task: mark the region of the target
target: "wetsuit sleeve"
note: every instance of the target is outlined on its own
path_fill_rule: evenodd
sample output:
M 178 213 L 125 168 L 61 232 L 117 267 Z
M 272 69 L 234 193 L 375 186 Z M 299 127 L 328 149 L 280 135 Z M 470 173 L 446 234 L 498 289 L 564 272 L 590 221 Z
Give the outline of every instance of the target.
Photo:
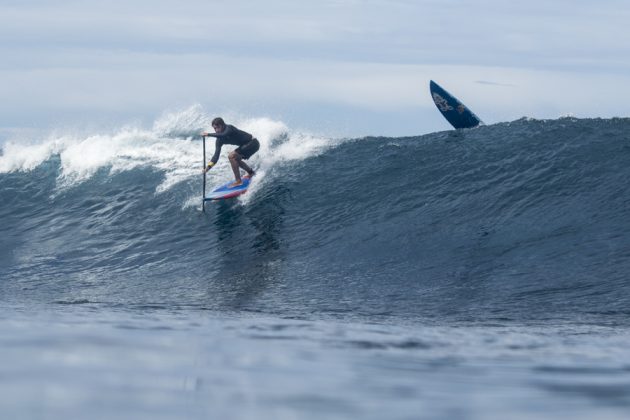
M 223 143 L 221 139 L 219 138 L 217 138 L 215 144 L 215 152 L 212 158 L 211 157 L 211 162 L 214 164 L 216 164 L 219 158 L 221 150 Z
M 234 128 L 230 125 L 226 125 L 225 129 L 220 133 L 208 133 L 207 136 L 212 137 L 214 137 L 218 139 L 221 138 L 228 136 L 232 133 L 233 129 Z

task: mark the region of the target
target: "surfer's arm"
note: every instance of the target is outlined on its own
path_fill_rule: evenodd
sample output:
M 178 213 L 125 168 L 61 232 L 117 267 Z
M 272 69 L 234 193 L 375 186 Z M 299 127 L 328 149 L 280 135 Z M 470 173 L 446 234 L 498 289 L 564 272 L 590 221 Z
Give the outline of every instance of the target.
M 219 158 L 221 150 L 223 143 L 221 139 L 217 137 L 215 145 L 215 152 L 210 161 L 208 164 L 208 169 L 209 169 L 216 164 Z
M 218 139 L 221 138 L 228 136 L 232 133 L 233 129 L 234 128 L 230 125 L 226 125 L 222 132 L 209 133 L 205 133 L 206 136 L 210 137 L 214 137 Z

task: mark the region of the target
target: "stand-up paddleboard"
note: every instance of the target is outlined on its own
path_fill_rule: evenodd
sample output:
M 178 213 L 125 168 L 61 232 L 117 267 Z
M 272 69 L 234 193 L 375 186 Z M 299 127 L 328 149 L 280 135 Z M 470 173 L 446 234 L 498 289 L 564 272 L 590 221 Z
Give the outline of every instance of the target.
M 450 124 L 456 129 L 476 127 L 483 122 L 469 109 L 456 98 L 449 93 L 431 79 L 430 84 L 430 91 L 434 102 L 438 109 Z
M 251 180 L 249 176 L 242 177 L 242 185 L 231 187 L 234 181 L 233 180 L 216 188 L 210 193 L 206 194 L 206 176 L 207 170 L 203 170 L 203 184 L 202 207 L 202 211 L 205 211 L 205 202 L 213 200 L 219 200 L 233 198 L 245 193 L 249 187 Z M 206 161 L 206 136 L 202 134 L 203 144 L 203 164 L 205 169 Z
M 220 186 L 205 196 L 204 201 L 213 200 L 217 200 L 233 198 L 245 193 L 249 187 L 251 178 L 247 176 L 242 178 L 242 184 L 238 186 L 232 187 L 229 186 L 234 183 L 234 180 Z

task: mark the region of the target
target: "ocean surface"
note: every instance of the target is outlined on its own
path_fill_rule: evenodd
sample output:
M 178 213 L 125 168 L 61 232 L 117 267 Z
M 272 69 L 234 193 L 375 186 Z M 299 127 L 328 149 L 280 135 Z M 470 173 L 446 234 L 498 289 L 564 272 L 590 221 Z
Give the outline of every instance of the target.
M 0 417 L 10 419 L 557 419 L 627 419 L 630 415 L 630 119 L 525 119 L 460 131 L 448 131 L 413 137 L 328 138 L 292 130 L 281 122 L 263 118 L 229 120 L 261 140 L 261 151 L 250 160 L 258 173 L 249 192 L 238 199 L 207 203 L 201 212 L 203 156 L 199 132 L 209 128 L 211 117 L 195 107 L 160 117 L 151 127 L 125 126 L 106 131 L 68 129 L 43 132 L 5 131 L 0 142 Z M 231 179 L 226 149 L 207 179 L 209 188 Z

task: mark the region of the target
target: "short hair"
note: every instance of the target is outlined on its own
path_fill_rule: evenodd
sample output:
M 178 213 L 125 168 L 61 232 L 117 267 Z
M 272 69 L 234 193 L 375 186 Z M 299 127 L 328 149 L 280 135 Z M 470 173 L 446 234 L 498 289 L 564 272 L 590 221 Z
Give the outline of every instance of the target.
M 212 120 L 212 126 L 224 126 L 226 125 L 224 121 L 221 117 L 217 117 Z

